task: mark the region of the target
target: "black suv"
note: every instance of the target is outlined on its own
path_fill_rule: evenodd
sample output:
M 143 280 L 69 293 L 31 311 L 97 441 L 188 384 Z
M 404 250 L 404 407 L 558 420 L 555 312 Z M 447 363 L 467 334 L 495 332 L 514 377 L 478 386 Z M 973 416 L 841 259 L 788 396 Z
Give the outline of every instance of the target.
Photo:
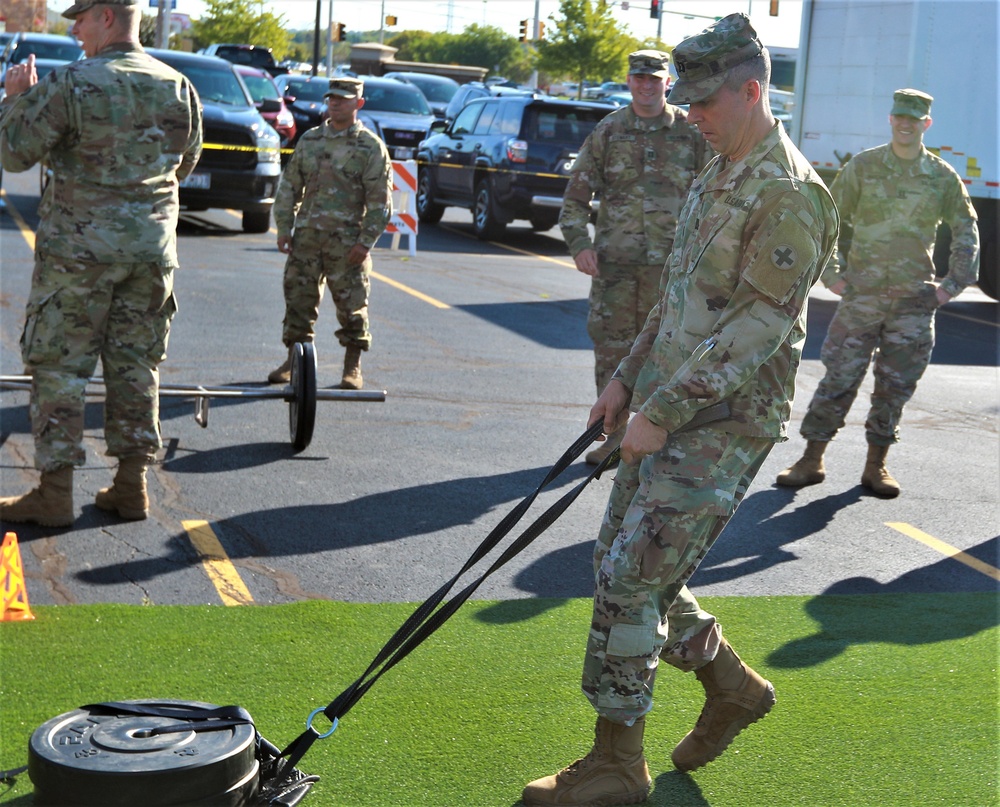
M 249 233 L 265 233 L 270 227 L 270 217 L 280 173 L 280 142 L 277 133 L 261 116 L 233 64 L 221 58 L 168 50 L 147 49 L 150 54 L 187 76 L 198 92 L 203 111 L 203 151 L 195 169 L 180 185 L 180 205 L 193 212 L 210 208 L 238 209 L 242 211 L 242 230 Z
M 420 222 L 435 223 L 440 220 L 446 206 L 468 207 L 473 213 L 473 229 L 479 238 L 493 241 L 503 236 L 506 224 L 515 219 L 528 219 L 535 230 L 546 230 L 557 224 L 568 174 L 582 144 L 598 122 L 613 109 L 603 104 L 557 100 L 526 95 L 482 98 L 470 101 L 447 127 L 420 144 L 417 157 L 419 165 L 416 205 Z

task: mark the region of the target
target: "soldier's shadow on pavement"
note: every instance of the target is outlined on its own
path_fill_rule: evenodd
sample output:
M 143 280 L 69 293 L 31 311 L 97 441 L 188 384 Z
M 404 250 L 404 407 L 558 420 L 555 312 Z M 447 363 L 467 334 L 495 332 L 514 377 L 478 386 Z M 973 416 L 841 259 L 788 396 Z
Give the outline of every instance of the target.
M 792 640 L 769 655 L 767 663 L 775 667 L 789 669 L 811 667 L 835 658 L 853 645 L 888 642 L 906 647 L 952 640 L 971 636 L 1000 624 L 1000 605 L 990 578 L 970 569 L 967 575 L 978 575 L 983 581 L 980 591 L 969 591 L 967 586 L 955 587 L 957 561 L 947 557 L 919 569 L 909 571 L 896 579 L 884 584 L 868 577 L 854 577 L 839 581 L 806 603 L 805 612 L 820 625 L 816 633 Z M 965 552 L 986 562 L 995 562 L 1000 537 L 995 537 Z
M 469 556 L 510 509 L 535 489 L 550 469 L 543 467 L 481 477 L 468 477 L 381 492 L 338 503 L 264 509 L 213 522 L 213 527 L 229 557 L 235 560 L 262 556 L 308 556 L 317 552 L 392 543 L 410 537 L 432 534 L 464 525 L 475 525 L 476 535 L 467 543 Z M 132 580 L 147 580 L 200 562 L 184 533 L 168 539 L 164 555 L 89 569 L 78 574 L 80 580 L 100 585 Z M 207 473 L 220 470 L 219 452 L 204 452 L 182 460 L 171 461 L 166 467 L 171 471 Z M 575 463 L 554 484 L 560 490 L 584 477 L 590 469 L 582 463 Z M 539 515 L 538 504 L 497 545 L 504 548 Z M 248 447 L 242 445 L 223 454 L 234 459 Z M 456 568 L 441 570 L 441 583 L 460 569 Z M 488 524 L 476 523 L 488 513 Z M 477 565 L 478 573 L 486 570 Z
M 797 541 L 824 530 L 839 511 L 860 501 L 863 495 L 863 487 L 856 487 L 812 501 L 794 510 L 782 512 L 795 499 L 796 489 L 777 487 L 761 491 L 746 498 L 693 577 L 692 582 L 699 586 L 729 581 L 774 567 L 782 563 L 798 560 L 798 556 L 786 547 Z

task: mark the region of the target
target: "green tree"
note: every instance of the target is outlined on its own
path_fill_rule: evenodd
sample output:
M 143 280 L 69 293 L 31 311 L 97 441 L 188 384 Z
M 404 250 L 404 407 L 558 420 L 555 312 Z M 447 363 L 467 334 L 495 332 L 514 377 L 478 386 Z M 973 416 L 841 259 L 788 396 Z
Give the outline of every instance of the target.
M 206 13 L 192 24 L 191 36 L 198 48 L 214 43 L 232 43 L 249 44 L 272 48 L 277 61 L 282 59 L 290 46 L 290 35 L 286 30 L 284 15 L 275 15 L 270 12 L 261 13 L 255 0 L 205 0 Z
M 641 46 L 640 42 L 625 29 L 619 27 L 612 14 L 612 3 L 607 0 L 560 0 L 559 16 L 551 15 L 545 39 L 538 43 L 538 68 L 554 75 L 563 76 L 570 75 L 580 83 L 579 95 L 585 80 L 619 79 L 627 73 L 627 54 Z

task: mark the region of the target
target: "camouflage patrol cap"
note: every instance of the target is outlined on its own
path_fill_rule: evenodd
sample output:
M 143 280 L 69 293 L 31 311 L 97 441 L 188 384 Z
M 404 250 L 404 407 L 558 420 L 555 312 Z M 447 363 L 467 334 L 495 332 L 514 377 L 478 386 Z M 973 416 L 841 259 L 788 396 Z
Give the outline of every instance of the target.
M 672 103 L 693 103 L 706 99 L 722 86 L 732 68 L 759 55 L 764 50 L 747 16 L 741 13 L 734 13 L 719 20 L 700 33 L 682 41 L 674 48 L 672 56 L 678 78 L 666 98 Z
M 898 89 L 893 96 L 893 106 L 890 114 L 911 117 L 918 119 L 926 119 L 930 117 L 930 111 L 933 97 L 921 91 L 913 89 Z
M 358 98 L 362 96 L 363 90 L 363 82 L 361 79 L 349 77 L 339 77 L 330 80 L 328 89 L 324 94 L 324 98 L 334 97 L 347 98 Z
M 655 50 L 646 49 L 633 52 L 628 55 L 628 75 L 651 75 L 663 78 L 669 78 L 669 54 Z
M 137 0 L 76 0 L 76 2 L 69 8 L 62 12 L 62 17 L 70 19 L 74 19 L 79 14 L 96 5 L 110 5 L 129 6 L 138 5 Z

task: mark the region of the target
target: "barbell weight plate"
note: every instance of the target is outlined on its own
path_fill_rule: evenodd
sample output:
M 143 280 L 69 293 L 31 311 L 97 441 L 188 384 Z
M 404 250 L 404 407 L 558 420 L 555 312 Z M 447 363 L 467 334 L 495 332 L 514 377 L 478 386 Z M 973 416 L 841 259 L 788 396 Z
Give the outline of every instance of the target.
M 259 764 L 256 755 L 256 729 L 250 723 L 208 731 L 183 731 L 153 735 L 148 730 L 178 724 L 183 718 L 114 714 L 82 708 L 52 718 L 34 731 L 29 741 L 28 772 L 34 787 L 35 805 L 122 807 L 173 807 L 204 803 L 222 807 L 249 804 L 258 790 Z M 212 704 L 165 699 L 127 702 L 148 707 L 168 707 L 199 711 L 218 708 Z
M 315 426 L 317 393 L 317 362 L 314 344 L 301 342 L 293 344 L 291 352 L 291 383 L 294 397 L 289 406 L 289 424 L 292 445 L 296 452 L 304 451 L 311 442 Z

